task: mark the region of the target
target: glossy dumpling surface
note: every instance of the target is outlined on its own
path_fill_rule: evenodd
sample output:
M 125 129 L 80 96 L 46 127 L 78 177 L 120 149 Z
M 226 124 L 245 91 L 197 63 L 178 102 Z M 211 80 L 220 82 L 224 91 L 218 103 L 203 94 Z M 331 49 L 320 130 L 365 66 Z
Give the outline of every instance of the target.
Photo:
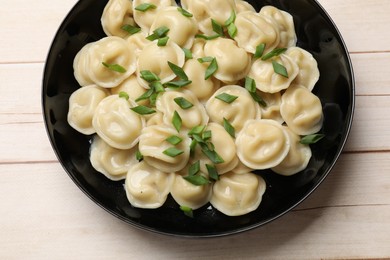
M 131 108 L 137 106 L 137 105 L 134 101 L 121 98 L 117 95 L 111 95 L 102 100 L 97 107 L 92 122 L 97 134 L 106 142 L 113 147 L 119 149 L 129 149 L 135 146 L 138 142 L 141 131 L 145 125 L 145 121 L 143 117 L 131 110 Z
M 216 209 L 228 216 L 237 216 L 246 214 L 257 209 L 261 202 L 264 193 L 266 189 L 266 184 L 263 178 L 252 173 L 246 173 L 238 174 L 230 172 L 220 176 L 220 180 L 216 181 L 213 187 L 213 193 L 210 202 Z
M 102 14 L 101 21 L 102 27 L 107 36 L 118 36 L 123 38 L 129 34 L 126 31 L 122 29 L 122 26 L 127 25 L 134 25 L 134 21 L 132 17 L 133 10 L 132 7 L 132 1 L 126 0 L 109 0 L 104 9 Z
M 89 85 L 91 86 L 82 87 L 72 93 L 69 99 L 69 108 L 67 118 L 69 124 L 75 129 L 79 132 L 88 135 L 95 133 L 95 129 L 92 124 L 92 119 L 96 109 L 99 103 L 110 94 L 106 89 L 99 87 L 95 85 Z
M 168 196 L 173 179 L 173 175 L 170 173 L 166 173 L 147 164 L 146 162 L 142 161 L 132 166 L 129 170 L 126 176 L 125 185 L 125 189 L 127 197 L 132 206 L 140 208 L 148 208 L 152 209 L 160 207 L 164 204 Z
M 299 135 L 307 135 L 317 133 L 321 129 L 323 121 L 322 105 L 320 99 L 306 88 L 302 86 L 298 85 L 291 85 L 282 96 L 282 101 L 280 109 L 283 118 L 290 129 L 294 132 Z
M 286 157 L 290 147 L 290 142 L 288 134 L 280 124 L 272 120 L 264 119 L 259 120 L 251 120 L 247 121 L 242 131 L 238 135 L 236 139 L 237 154 L 243 164 L 254 169 L 265 169 L 273 167 L 279 164 Z

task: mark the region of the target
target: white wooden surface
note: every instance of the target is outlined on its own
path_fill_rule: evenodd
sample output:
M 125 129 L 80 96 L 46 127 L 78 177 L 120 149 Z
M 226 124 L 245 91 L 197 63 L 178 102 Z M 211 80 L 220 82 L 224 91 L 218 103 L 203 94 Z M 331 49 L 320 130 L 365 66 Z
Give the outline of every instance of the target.
M 121 222 L 97 206 L 76 187 L 58 163 L 47 138 L 42 118 L 40 94 L 44 62 L 50 45 L 57 28 L 76 0 L 63 0 L 59 1 L 37 0 L 30 2 L 19 0 L 7 1 L 1 0 L 0 9 L 0 179 L 0 259 L 197 259 L 250 259 L 258 258 L 281 259 L 343 259 L 390 258 L 390 35 L 387 30 L 390 23 L 390 6 L 388 0 L 319 0 L 334 20 L 343 35 L 352 57 L 356 79 L 356 109 L 353 127 L 347 146 L 334 170 L 320 187 L 301 205 L 281 218 L 261 228 L 237 235 L 216 239 L 190 240 L 157 235 L 136 229 Z

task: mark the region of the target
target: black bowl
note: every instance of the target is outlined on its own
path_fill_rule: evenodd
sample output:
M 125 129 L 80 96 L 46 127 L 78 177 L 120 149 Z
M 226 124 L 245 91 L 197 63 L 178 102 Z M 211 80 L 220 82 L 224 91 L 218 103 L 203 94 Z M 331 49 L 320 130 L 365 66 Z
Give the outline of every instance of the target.
M 164 234 L 194 237 L 212 237 L 237 233 L 261 226 L 283 215 L 301 202 L 324 180 L 335 164 L 344 146 L 351 127 L 354 108 L 354 99 L 355 95 L 353 71 L 346 47 L 338 30 L 323 8 L 314 0 L 247 0 L 258 10 L 265 5 L 272 5 L 293 15 L 298 41 L 297 45 L 312 53 L 318 63 L 321 76 L 313 91 L 321 99 L 325 119 L 322 131 L 327 137 L 312 147 L 313 155 L 307 168 L 303 171 L 291 177 L 283 177 L 268 171 L 258 171 L 266 179 L 267 189 L 260 207 L 254 212 L 239 217 L 229 217 L 206 205 L 194 212 L 194 218 L 186 217 L 170 196 L 167 201 L 161 208 L 152 210 L 135 208 L 130 205 L 124 192 L 123 183 L 110 181 L 94 170 L 89 161 L 90 136 L 81 135 L 67 124 L 68 98 L 79 86 L 74 77 L 72 63 L 77 52 L 86 44 L 104 37 L 100 22 L 100 18 L 107 0 L 81 0 L 73 8 L 63 22 L 54 38 L 47 60 L 44 72 L 42 95 L 43 114 L 49 138 L 60 162 L 70 177 L 81 190 L 96 203 L 113 215 L 126 222 L 142 229 Z

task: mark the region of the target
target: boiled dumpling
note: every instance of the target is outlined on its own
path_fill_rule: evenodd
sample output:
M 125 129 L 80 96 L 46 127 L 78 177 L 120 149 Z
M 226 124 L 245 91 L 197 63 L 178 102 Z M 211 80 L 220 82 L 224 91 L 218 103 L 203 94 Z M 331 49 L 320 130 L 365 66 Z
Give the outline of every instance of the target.
M 243 127 L 246 121 L 250 119 L 261 119 L 261 113 L 259 105 L 253 99 L 249 93 L 246 89 L 240 86 L 236 85 L 229 85 L 221 88 L 214 93 L 206 103 L 206 109 L 211 121 L 216 122 L 222 125 L 224 117 L 235 129 L 237 134 Z M 239 97 L 231 103 L 227 103 L 215 97 L 219 95 L 224 93 Z
M 276 121 L 281 124 L 284 122 L 284 121 L 280 113 L 281 97 L 281 92 L 272 93 L 267 93 L 259 91 L 258 90 L 259 95 L 263 100 L 265 102 L 266 106 L 260 106 L 261 109 L 262 119 L 271 119 Z
M 128 94 L 128 95 L 131 100 L 135 100 L 145 93 L 147 90 L 140 85 L 135 74 L 133 74 L 119 85 L 116 87 L 111 89 L 111 93 L 114 94 L 119 94 L 120 92 L 124 92 Z M 142 100 L 136 103 L 142 105 L 146 105 L 148 104 L 148 100 Z
M 262 197 L 266 189 L 266 184 L 263 178 L 252 173 L 246 173 L 238 174 L 231 172 L 221 175 L 219 180 L 214 183 L 212 196 L 210 202 L 216 209 L 228 216 L 238 216 L 246 214 L 257 209 L 262 201 Z
M 79 132 L 88 135 L 95 133 L 95 129 L 92 124 L 92 119 L 96 109 L 99 103 L 110 94 L 106 89 L 93 85 L 84 87 L 80 88 L 71 94 L 69 101 L 69 108 L 67 118 L 69 125 L 70 125 Z
M 125 189 L 127 197 L 132 206 L 140 208 L 145 208 L 152 209 L 161 207 L 165 202 L 169 193 L 171 185 L 172 185 L 173 177 L 172 173 L 167 173 L 153 167 L 143 161 L 131 166 L 126 176 L 125 185 Z
M 308 135 L 316 133 L 321 129 L 323 121 L 322 105 L 320 99 L 306 88 L 302 86 L 298 85 L 291 85 L 282 96 L 282 101 L 280 109 L 283 118 L 290 129 L 294 132 L 299 135 Z
M 150 165 L 163 171 L 170 172 L 174 172 L 179 171 L 185 167 L 189 159 L 190 151 L 190 145 L 191 141 L 189 137 L 184 133 L 179 133 L 172 127 L 164 125 L 152 125 L 144 128 L 139 138 L 139 150 L 143 156 L 144 160 Z M 175 156 L 170 156 L 164 153 L 167 149 L 174 148 L 180 150 L 182 153 Z M 171 136 L 175 136 L 179 137 L 182 141 L 178 144 L 174 146 L 166 140 Z
M 247 11 L 256 12 L 255 8 L 249 3 L 247 1 L 243 0 L 238 0 L 234 1 L 236 2 L 236 13 L 239 13 Z
M 135 26 L 134 20 L 132 16 L 133 11 L 132 6 L 132 1 L 128 0 L 109 0 L 104 9 L 102 14 L 101 21 L 102 27 L 107 36 L 118 36 L 123 38 L 129 34 L 121 28 L 125 25 L 130 25 Z
M 163 113 L 159 112 L 154 113 L 152 116 L 151 115 L 148 119 L 147 117 L 146 126 L 156 125 L 160 125 L 164 124 L 163 117 Z
M 106 142 L 113 147 L 119 149 L 129 149 L 135 146 L 138 142 L 141 131 L 145 124 L 145 119 L 135 112 L 130 109 L 138 105 L 132 100 L 127 100 L 116 95 L 111 95 L 102 100 L 97 107 L 94 114 L 92 123 L 98 135 Z
M 95 170 L 101 173 L 111 180 L 115 181 L 125 179 L 127 173 L 130 166 L 138 162 L 136 158 L 136 149 L 134 146 L 132 149 L 124 150 L 114 148 L 109 145 L 102 139 L 97 135 L 95 135 L 91 144 L 90 153 L 90 161 Z
M 129 48 L 133 50 L 137 58 L 145 46 L 151 43 L 150 41 L 145 38 L 147 37 L 144 32 L 141 31 L 139 32 L 129 36 L 125 39 L 127 41 Z
M 306 168 L 308 164 L 312 154 L 310 146 L 306 145 L 300 143 L 301 138 L 287 127 L 284 127 L 288 134 L 290 139 L 290 149 L 285 159 L 278 165 L 270 169 L 275 172 L 282 175 L 289 176 L 297 173 Z
M 73 64 L 74 76 L 80 86 L 85 86 L 93 84 L 93 82 L 90 78 L 88 74 L 87 65 L 88 67 L 88 50 L 93 44 L 94 43 L 89 43 L 82 47 L 82 48 L 76 55 L 74 59 Z
M 279 164 L 286 157 L 290 147 L 290 142 L 288 134 L 280 124 L 272 120 L 266 119 L 259 120 L 248 120 L 243 129 L 238 135 L 236 139 L 237 154 L 243 164 L 254 169 L 265 169 L 273 167 Z

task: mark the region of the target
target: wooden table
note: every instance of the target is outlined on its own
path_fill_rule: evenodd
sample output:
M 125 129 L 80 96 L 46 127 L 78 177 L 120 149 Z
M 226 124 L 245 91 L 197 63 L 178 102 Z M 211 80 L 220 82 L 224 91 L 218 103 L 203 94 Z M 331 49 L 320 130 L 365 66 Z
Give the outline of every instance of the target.
M 57 160 L 47 138 L 42 117 L 40 96 L 44 63 L 50 45 L 57 28 L 76 0 L 63 0 L 59 1 L 37 0 L 30 2 L 16 0 L 4 2 L 0 6 L 0 79 L 1 83 L 0 112 L 0 259 L 63 259 L 121 259 L 179 259 L 183 258 L 234 259 L 254 258 L 297 259 L 381 258 L 390 257 L 390 46 L 390 35 L 388 31 L 390 23 L 390 8 L 388 0 L 319 0 L 332 17 L 343 35 L 350 52 L 356 76 L 356 107 L 353 128 L 345 150 L 335 168 L 322 185 L 296 209 L 279 219 L 263 227 L 237 235 L 215 239 L 190 240 L 158 235 L 136 229 L 115 218 L 96 205 L 80 191 L 67 175 Z

